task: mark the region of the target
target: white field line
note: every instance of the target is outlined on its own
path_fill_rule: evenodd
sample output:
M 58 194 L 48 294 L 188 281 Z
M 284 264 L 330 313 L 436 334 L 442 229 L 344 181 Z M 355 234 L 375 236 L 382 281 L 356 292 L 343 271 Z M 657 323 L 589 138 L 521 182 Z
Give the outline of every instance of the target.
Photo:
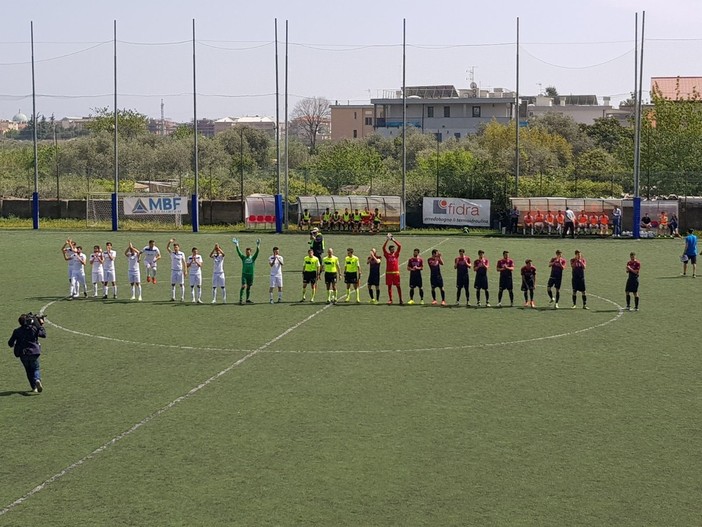
M 56 473 L 10 504 L 0 509 L 0 516 L 4 515 L 28 500 L 48 486 L 99 455 L 120 441 L 169 410 L 173 408 L 232 370 L 266 349 L 332 306 L 328 303 L 301 321 L 290 327 L 279 335 L 252 351 L 229 366 L 193 388 L 185 394 L 175 399 L 94 450 L 90 453 Z M 51 302 L 42 308 L 41 313 L 51 304 Z M 438 245 L 448 239 L 443 239 Z M 117 341 L 120 339 L 111 339 Z

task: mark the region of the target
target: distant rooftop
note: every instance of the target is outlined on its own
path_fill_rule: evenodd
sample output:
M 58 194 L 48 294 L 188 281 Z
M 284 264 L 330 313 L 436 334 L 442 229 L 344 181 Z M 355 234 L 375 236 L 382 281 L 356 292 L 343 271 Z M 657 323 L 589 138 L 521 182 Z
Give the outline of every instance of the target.
M 702 95 L 702 77 L 651 77 L 651 84 L 652 91 L 659 91 L 661 96 L 666 99 L 676 100 L 677 99 L 687 99 L 700 98 Z

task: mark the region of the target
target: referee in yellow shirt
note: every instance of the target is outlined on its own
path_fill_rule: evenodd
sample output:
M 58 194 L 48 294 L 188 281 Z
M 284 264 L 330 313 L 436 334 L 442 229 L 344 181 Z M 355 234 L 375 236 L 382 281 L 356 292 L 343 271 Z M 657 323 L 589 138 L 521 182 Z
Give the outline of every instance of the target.
M 346 302 L 350 301 L 351 292 L 350 294 L 351 287 L 353 284 L 356 294 L 356 303 L 360 303 L 360 293 L 359 286 L 361 275 L 360 262 L 358 257 L 354 253 L 353 248 L 347 248 L 347 255 L 345 258 L 344 274 L 346 287 Z

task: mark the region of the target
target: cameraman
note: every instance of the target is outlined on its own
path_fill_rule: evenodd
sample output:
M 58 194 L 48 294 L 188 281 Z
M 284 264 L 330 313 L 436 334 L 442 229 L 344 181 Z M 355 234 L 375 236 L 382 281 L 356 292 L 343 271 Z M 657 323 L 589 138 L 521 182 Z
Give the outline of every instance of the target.
M 40 361 L 41 347 L 37 338 L 46 338 L 46 332 L 43 326 L 45 317 L 34 315 L 30 313 L 21 315 L 18 320 L 20 327 L 16 328 L 13 333 L 8 342 L 8 346 L 14 347 L 14 355 L 20 359 L 24 367 L 33 393 L 37 393 L 42 392 L 43 388 L 40 373 Z

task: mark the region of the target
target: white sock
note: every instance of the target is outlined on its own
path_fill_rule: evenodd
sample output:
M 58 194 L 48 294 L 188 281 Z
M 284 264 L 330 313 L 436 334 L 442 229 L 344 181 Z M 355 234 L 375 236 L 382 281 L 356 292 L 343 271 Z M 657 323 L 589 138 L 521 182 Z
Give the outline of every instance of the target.
M 223 302 L 226 302 L 227 295 L 226 294 L 226 290 L 223 286 L 222 288 L 222 298 Z
M 217 292 L 216 287 L 213 287 L 212 291 L 213 301 L 216 301 L 217 296 Z

